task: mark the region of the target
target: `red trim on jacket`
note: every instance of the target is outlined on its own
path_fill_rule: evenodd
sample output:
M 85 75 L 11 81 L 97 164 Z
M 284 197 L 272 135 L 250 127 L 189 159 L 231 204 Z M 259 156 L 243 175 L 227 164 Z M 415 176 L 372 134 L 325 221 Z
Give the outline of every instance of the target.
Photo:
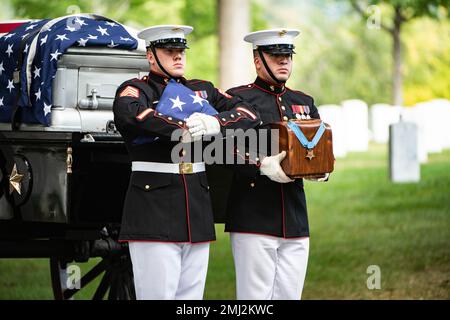
M 139 121 L 143 121 L 145 119 L 150 115 L 150 113 L 154 111 L 154 109 L 150 108 L 148 108 L 142 112 L 137 116 L 136 117 Z
M 286 94 L 286 86 L 283 92 L 279 93 L 272 92 L 265 89 L 255 84 L 254 85 L 254 86 L 263 91 L 273 95 L 280 95 L 280 96 L 284 94 L 285 92 Z
M 191 82 L 188 81 L 189 84 L 193 84 L 202 83 L 208 82 L 204 80 L 196 80 L 194 81 L 189 81 Z
M 247 108 L 239 106 L 234 110 L 239 111 L 245 114 L 254 120 L 258 119 L 257 118 L 257 116 L 249 110 Z
M 249 90 L 252 89 L 254 84 L 247 84 L 249 85 L 242 86 L 242 87 L 238 89 L 234 89 L 233 92 L 233 93 L 236 92 L 245 90 Z
M 159 116 L 155 111 L 154 116 L 156 118 L 158 118 L 163 120 L 168 123 L 172 125 L 175 125 L 181 128 L 185 128 L 184 123 L 183 121 L 183 125 L 181 125 L 176 121 L 171 121 L 161 116 Z M 180 119 L 179 121 L 181 121 Z
M 270 86 L 281 87 L 285 86 L 285 84 L 283 84 L 285 83 L 281 84 L 270 82 L 260 77 L 258 77 L 260 80 L 266 83 Z
M 282 216 L 283 232 L 283 236 L 285 239 L 286 235 L 285 220 L 285 216 L 284 199 L 284 193 L 283 186 L 284 185 L 280 184 L 281 192 L 282 210 Z
M 280 103 L 279 98 L 280 96 L 281 98 L 281 95 L 277 95 L 276 97 L 276 101 L 278 108 L 278 109 L 280 116 L 280 121 L 283 121 L 283 114 Z
M 188 231 L 188 236 L 189 242 L 192 242 L 190 228 L 190 219 L 189 212 L 190 214 L 189 207 L 188 192 L 186 180 L 184 174 L 181 175 L 183 180 L 185 192 L 186 206 L 187 223 Z
M 237 117 L 237 118 L 223 122 L 219 116 L 218 115 L 214 115 L 219 122 L 221 126 L 225 126 L 229 123 L 234 123 L 241 119 L 241 118 L 245 118 L 246 117 L 240 116 Z

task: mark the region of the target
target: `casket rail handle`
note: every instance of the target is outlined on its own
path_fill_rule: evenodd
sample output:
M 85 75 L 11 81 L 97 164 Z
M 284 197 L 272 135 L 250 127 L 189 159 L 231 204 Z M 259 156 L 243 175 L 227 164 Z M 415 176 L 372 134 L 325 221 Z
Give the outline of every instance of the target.
M 70 174 L 72 173 L 72 168 L 73 160 L 72 151 L 72 147 L 68 147 L 67 150 L 67 156 L 66 161 L 67 169 L 67 173 Z
M 79 102 L 79 107 L 82 108 L 87 109 L 91 109 L 95 110 L 98 109 L 99 103 L 97 98 L 98 90 L 95 88 L 93 88 L 90 93 L 92 93 L 87 97 L 89 98 L 81 99 Z

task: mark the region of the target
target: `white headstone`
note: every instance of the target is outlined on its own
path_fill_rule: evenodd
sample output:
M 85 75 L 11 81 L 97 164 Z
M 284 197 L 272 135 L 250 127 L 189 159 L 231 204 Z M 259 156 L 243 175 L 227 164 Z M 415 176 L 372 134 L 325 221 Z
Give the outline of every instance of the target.
M 403 121 L 407 122 L 411 122 L 415 123 L 418 127 L 418 157 L 420 163 L 426 163 L 428 160 L 428 155 L 425 138 L 425 130 L 424 123 L 420 121 L 421 115 L 416 107 L 401 107 L 401 117 Z
M 368 108 L 367 104 L 363 101 L 354 99 L 355 100 L 346 100 L 341 103 L 343 110 L 345 125 L 345 145 L 347 151 L 367 151 L 368 149 L 369 134 L 368 125 Z
M 398 123 L 390 125 L 389 157 L 390 178 L 393 182 L 400 183 L 416 182 L 420 181 L 420 165 L 418 157 L 418 127 L 415 123 L 402 121 Z
M 389 140 L 389 125 L 399 122 L 401 107 L 393 106 L 386 104 L 376 104 L 371 106 L 370 111 L 370 127 L 372 135 L 372 140 L 378 143 L 387 143 Z
M 432 106 L 432 112 L 437 114 L 435 116 L 437 121 L 436 126 L 437 132 L 440 136 L 440 140 L 441 146 L 444 149 L 450 148 L 450 101 L 446 99 L 435 99 L 429 102 Z
M 443 142 L 441 126 L 442 126 L 440 118 L 443 116 L 439 107 L 434 104 L 430 102 L 423 102 L 415 105 L 418 113 L 418 125 L 423 127 L 423 132 L 426 149 L 428 153 L 437 153 L 442 152 L 443 148 Z
M 347 153 L 345 146 L 345 127 L 344 118 L 343 114 L 342 107 L 337 105 L 323 105 L 318 108 L 320 116 L 322 120 L 330 125 L 332 130 L 333 144 L 333 153 L 336 158 L 341 157 L 345 157 Z

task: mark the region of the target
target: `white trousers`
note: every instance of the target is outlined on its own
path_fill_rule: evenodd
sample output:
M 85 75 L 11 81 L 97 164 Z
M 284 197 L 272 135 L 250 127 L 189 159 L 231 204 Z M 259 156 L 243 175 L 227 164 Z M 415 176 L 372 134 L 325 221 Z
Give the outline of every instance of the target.
M 136 295 L 137 300 L 199 300 L 203 299 L 204 290 L 207 272 L 209 255 L 209 243 L 193 244 L 159 243 L 161 242 L 129 242 L 129 249 L 132 262 Z
M 235 266 L 236 276 L 236 294 L 238 300 L 300 300 L 305 279 L 308 259 L 309 247 L 309 238 L 298 238 L 288 239 L 270 236 L 241 233 L 231 233 L 230 236 Z

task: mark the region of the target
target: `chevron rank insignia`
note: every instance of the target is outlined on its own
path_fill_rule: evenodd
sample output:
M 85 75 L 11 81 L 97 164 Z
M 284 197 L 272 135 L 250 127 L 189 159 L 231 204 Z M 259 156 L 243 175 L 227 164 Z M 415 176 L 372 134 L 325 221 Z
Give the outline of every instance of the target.
M 130 97 L 139 98 L 139 89 L 132 86 L 128 86 L 123 90 L 122 91 L 119 96 L 122 97 L 126 96 Z

